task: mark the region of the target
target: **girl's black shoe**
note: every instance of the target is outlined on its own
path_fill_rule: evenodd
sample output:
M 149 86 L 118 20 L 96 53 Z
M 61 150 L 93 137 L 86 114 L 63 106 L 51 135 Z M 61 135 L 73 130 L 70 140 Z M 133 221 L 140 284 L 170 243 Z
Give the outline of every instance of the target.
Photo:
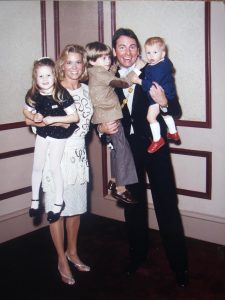
M 49 223 L 53 223 L 57 221 L 60 217 L 61 213 L 65 207 L 65 203 L 64 201 L 62 205 L 56 204 L 53 205 L 57 206 L 61 206 L 61 208 L 59 212 L 55 213 L 53 211 L 49 211 L 47 215 L 47 221 L 48 219 Z
M 31 201 L 35 201 L 39 202 L 38 208 L 34 209 L 35 208 L 30 208 L 29 211 L 29 216 L 32 217 L 38 217 L 39 216 L 41 212 L 40 205 L 40 200 L 39 199 L 37 200 L 33 200 Z

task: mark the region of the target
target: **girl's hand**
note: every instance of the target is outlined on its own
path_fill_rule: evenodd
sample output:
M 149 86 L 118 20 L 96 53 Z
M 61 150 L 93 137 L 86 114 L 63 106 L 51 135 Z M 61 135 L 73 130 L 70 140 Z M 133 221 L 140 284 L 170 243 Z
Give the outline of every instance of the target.
M 43 118 L 43 122 L 47 125 L 51 125 L 51 124 L 55 123 L 55 118 L 50 116 L 46 116 L 48 117 Z
M 113 122 L 102 123 L 98 125 L 98 129 L 99 133 L 104 134 L 113 134 L 117 132 L 118 132 L 118 127 L 119 125 L 118 121 L 111 121 Z
M 39 113 L 36 113 L 34 116 L 34 122 L 38 123 L 43 121 L 43 115 Z

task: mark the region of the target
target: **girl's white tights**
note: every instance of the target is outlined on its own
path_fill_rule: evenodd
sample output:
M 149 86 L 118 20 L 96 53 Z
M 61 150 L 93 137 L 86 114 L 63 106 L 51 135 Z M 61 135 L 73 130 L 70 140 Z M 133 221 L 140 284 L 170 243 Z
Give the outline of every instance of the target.
M 55 139 L 50 137 L 44 138 L 37 136 L 35 146 L 33 167 L 32 176 L 32 200 L 39 200 L 39 195 L 42 178 L 43 171 L 46 160 L 46 155 L 49 155 L 50 169 L 51 174 L 54 182 L 56 198 L 55 200 L 55 204 L 52 210 L 54 213 L 58 213 L 61 210 L 63 202 L 63 179 L 61 169 L 61 162 L 65 146 L 66 139 Z M 31 208 L 37 209 L 39 205 L 39 201 L 32 201 Z

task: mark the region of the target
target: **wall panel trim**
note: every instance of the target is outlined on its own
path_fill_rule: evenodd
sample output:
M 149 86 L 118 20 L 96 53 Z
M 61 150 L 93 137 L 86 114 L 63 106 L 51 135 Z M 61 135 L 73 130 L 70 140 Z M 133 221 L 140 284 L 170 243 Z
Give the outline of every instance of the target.
M 27 126 L 24 121 L 20 122 L 17 122 L 4 124 L 0 124 L 0 131 L 5 130 L 20 128 L 25 127 Z
M 47 37 L 46 33 L 47 35 L 46 26 L 46 1 L 40 1 L 41 17 L 41 30 L 42 36 L 41 35 L 42 44 L 42 56 L 47 56 Z
M 55 47 L 55 59 L 57 59 L 60 53 L 60 32 L 59 15 L 59 1 L 53 1 L 54 20 L 54 31 Z
M 98 1 L 98 36 L 99 42 L 105 43 L 104 42 L 104 16 L 103 1 Z
M 13 151 L 6 152 L 4 153 L 0 153 L 0 159 L 5 159 L 17 156 L 29 154 L 34 152 L 34 147 L 29 147 L 31 148 L 27 148 Z M 15 190 L 0 194 L 0 201 L 3 200 L 13 197 L 21 195 L 27 193 L 31 192 L 31 186 L 27 186 L 29 187 L 26 187 Z
M 197 191 L 184 189 L 178 188 L 177 191 L 178 194 L 192 197 L 208 199 L 208 200 L 211 199 L 212 183 L 212 153 L 207 151 L 194 150 L 177 148 L 171 148 L 171 153 L 173 153 L 183 155 L 195 156 L 200 157 L 204 157 L 206 160 L 206 176 L 205 178 L 206 188 L 205 192 L 201 192 Z
M 19 189 L 4 193 L 0 194 L 0 201 L 10 198 L 24 194 L 31 192 L 31 186 L 27 186 L 29 187 L 26 187 Z
M 170 148 L 171 153 L 190 156 L 204 157 L 206 160 L 206 167 L 205 182 L 206 188 L 205 192 L 201 192 L 193 190 L 189 190 L 180 188 L 177 188 L 177 194 L 184 195 L 191 197 L 201 198 L 210 200 L 211 198 L 212 184 L 212 153 L 207 151 L 193 150 L 177 148 Z M 147 189 L 151 189 L 150 183 L 146 183 Z
M 211 117 L 211 34 L 210 30 L 211 24 L 211 20 L 210 16 L 211 10 L 210 2 L 208 0 L 204 5 L 204 11 L 205 21 L 204 25 L 205 33 L 205 103 L 206 121 L 198 121 L 180 120 L 176 120 L 176 125 L 179 126 L 191 127 L 204 128 L 211 128 L 211 122 L 212 124 Z M 111 5 L 111 16 L 112 36 L 113 36 L 116 26 L 116 2 L 112 0 Z
M 1 153 L 0 154 L 0 159 L 4 159 L 13 157 L 23 155 L 29 154 L 34 152 L 34 147 L 29 147 L 31 148 L 28 148 L 17 150 Z

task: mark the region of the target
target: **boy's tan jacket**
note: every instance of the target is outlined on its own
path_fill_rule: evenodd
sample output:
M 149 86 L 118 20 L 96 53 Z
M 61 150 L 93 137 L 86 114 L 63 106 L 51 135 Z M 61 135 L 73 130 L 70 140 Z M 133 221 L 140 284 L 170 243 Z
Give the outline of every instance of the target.
M 127 82 L 130 87 L 132 85 L 131 78 L 136 73 L 132 71 L 124 78 L 116 78 L 112 70 L 108 71 L 103 67 L 99 66 L 94 66 L 89 68 L 88 67 L 89 83 L 88 81 L 89 91 L 89 95 L 94 108 L 93 116 L 91 121 L 95 124 L 117 120 L 122 118 L 122 113 L 120 104 L 117 96 L 113 88 L 109 85 L 111 81 L 115 81 L 114 80 Z

